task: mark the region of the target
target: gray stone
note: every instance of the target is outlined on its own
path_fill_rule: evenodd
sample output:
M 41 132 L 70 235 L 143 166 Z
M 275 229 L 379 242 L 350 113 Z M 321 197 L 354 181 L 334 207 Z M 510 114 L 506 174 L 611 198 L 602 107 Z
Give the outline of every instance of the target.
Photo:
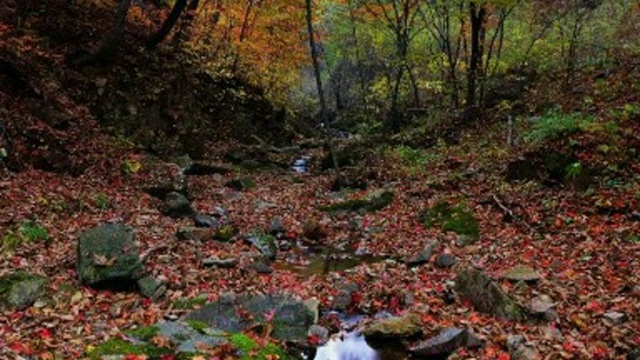
M 456 259 L 454 255 L 449 253 L 441 253 L 436 259 L 436 265 L 441 268 L 447 268 L 452 266 L 456 263 Z
M 420 342 L 410 347 L 409 350 L 414 356 L 422 357 L 436 355 L 446 355 L 452 353 L 462 347 L 475 347 L 479 346 L 479 340 L 474 336 L 470 336 L 470 333 L 465 329 L 452 327 L 450 328 L 445 328 L 436 336 Z
M 171 192 L 166 195 L 163 204 L 161 208 L 161 212 L 165 215 L 174 218 L 181 218 L 194 216 L 195 212 L 186 196 L 178 192 Z
M 166 287 L 157 279 L 151 276 L 147 276 L 138 280 L 137 284 L 141 294 L 144 296 L 155 300 L 162 296 L 166 291 Z
M 515 351 L 520 345 L 525 343 L 525 339 L 523 335 L 509 335 L 506 340 L 507 350 L 511 353 Z
M 517 265 L 503 273 L 502 278 L 512 281 L 518 281 L 531 282 L 539 280 L 541 278 L 540 274 L 530 267 L 525 265 Z
M 220 222 L 215 218 L 211 216 L 199 213 L 194 216 L 194 224 L 196 227 L 203 228 L 214 228 L 220 225 Z
M 438 245 L 438 241 L 432 241 L 424 248 L 418 253 L 408 258 L 405 262 L 408 266 L 416 266 L 428 263 L 433 253 Z
M 460 247 L 464 247 L 469 246 L 475 244 L 478 240 L 478 238 L 470 235 L 460 234 L 458 234 L 456 238 L 456 244 Z
M 465 269 L 461 270 L 455 280 L 456 284 L 455 289 L 462 298 L 469 299 L 478 311 L 496 316 L 500 318 L 520 321 L 526 319 L 526 311 L 505 293 L 499 285 L 493 281 L 480 271 L 470 266 Z
M 212 229 L 200 227 L 187 226 L 183 226 L 178 229 L 176 235 L 178 239 L 186 241 L 189 240 L 199 241 L 203 241 L 212 240 L 214 235 L 211 230 Z
M 268 321 L 274 325 L 272 336 L 278 340 L 287 341 L 305 341 L 309 327 L 314 324 L 315 314 L 308 308 L 304 302 L 285 296 L 259 296 L 241 295 L 230 301 L 219 301 L 207 304 L 186 316 L 185 320 L 194 320 L 202 322 L 211 327 L 231 332 L 241 332 Z M 270 320 L 264 319 L 267 314 L 273 315 Z M 238 313 L 243 313 L 248 316 L 242 316 Z
M 177 353 L 195 353 L 203 346 L 210 348 L 218 347 L 229 343 L 225 333 L 219 330 L 211 328 L 195 329 L 187 323 L 179 322 L 161 322 L 155 325 L 158 329 L 158 335 L 164 338 L 168 338 L 177 345 Z
M 524 344 L 522 344 L 518 346 L 518 347 L 514 352 L 510 354 L 512 360 L 535 360 L 540 358 L 538 351 L 533 348 Z
M 269 229 L 269 233 L 275 236 L 275 235 L 284 233 L 286 231 L 282 223 L 282 218 L 280 217 L 274 217 L 271 221 Z
M 529 308 L 532 314 L 542 316 L 546 318 L 553 318 L 551 313 L 554 312 L 555 304 L 549 296 L 543 294 L 532 299 L 530 303 Z
M 0 277 L 0 309 L 5 308 L 13 310 L 23 310 L 29 307 L 39 298 L 44 294 L 47 281 L 47 279 L 41 276 L 20 271 Z
M 269 274 L 273 272 L 273 270 L 269 264 L 268 265 L 266 261 L 259 260 L 255 262 L 253 262 L 250 266 L 250 268 L 260 274 Z
M 308 337 L 315 337 L 317 340 L 317 345 L 324 345 L 329 339 L 329 330 L 326 328 L 322 326 L 317 325 L 313 325 L 309 328 L 308 333 Z
M 234 258 L 228 258 L 222 259 L 215 257 L 214 257 L 203 260 L 203 266 L 206 267 L 232 268 L 236 266 L 238 263 L 238 259 Z
M 89 286 L 108 285 L 115 287 L 128 286 L 142 277 L 143 268 L 136 244 L 134 230 L 130 227 L 117 223 L 101 225 L 81 233 L 78 237 L 77 250 L 77 260 L 76 267 L 78 276 L 81 283 Z
M 267 258 L 271 260 L 275 260 L 277 253 L 277 249 L 276 240 L 274 236 L 266 234 L 255 234 L 244 237 L 245 241 L 253 245 L 257 249 Z
M 422 332 L 422 322 L 419 316 L 414 313 L 409 313 L 402 316 L 378 319 L 368 324 L 362 332 L 367 339 L 392 338 L 405 338 L 414 336 Z
M 610 326 L 616 326 L 621 324 L 625 322 L 627 319 L 626 315 L 623 313 L 612 311 L 610 311 L 603 314 L 603 319 L 606 324 Z

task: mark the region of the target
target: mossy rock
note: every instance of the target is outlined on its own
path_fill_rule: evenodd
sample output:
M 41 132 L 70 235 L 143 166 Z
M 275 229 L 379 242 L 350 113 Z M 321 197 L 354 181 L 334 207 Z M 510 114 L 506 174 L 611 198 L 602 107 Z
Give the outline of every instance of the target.
M 239 352 L 239 359 L 244 360 L 263 360 L 276 358 L 277 359 L 283 360 L 294 359 L 287 355 L 287 354 L 283 348 L 273 343 L 269 343 L 260 348 L 257 342 L 247 335 L 240 333 L 235 333 L 230 336 L 229 339 L 234 348 Z
M 143 268 L 135 241 L 134 230 L 130 227 L 120 224 L 104 224 L 84 232 L 78 236 L 77 253 L 77 262 L 76 267 L 80 282 L 90 286 L 108 286 L 116 289 L 125 288 L 135 288 L 137 280 L 141 278 L 143 273 Z
M 444 231 L 451 231 L 461 235 L 465 235 L 477 239 L 479 236 L 479 225 L 472 210 L 463 204 L 459 204 L 452 206 L 447 202 L 439 202 L 431 208 L 423 212 L 420 216 L 421 220 L 427 228 L 439 227 Z
M 151 358 L 159 358 L 164 355 L 169 355 L 173 354 L 173 348 L 161 348 L 154 345 L 144 343 L 138 344 L 134 344 L 128 341 L 120 339 L 111 339 L 87 351 L 88 357 L 93 360 L 99 360 L 108 355 L 145 355 Z
M 381 190 L 373 192 L 363 199 L 354 199 L 325 206 L 320 207 L 320 210 L 335 214 L 336 213 L 346 212 L 369 213 L 377 211 L 389 205 L 393 201 L 394 195 L 393 191 Z
M 44 294 L 47 279 L 41 276 L 31 274 L 21 271 L 3 276 L 0 280 L 0 309 L 5 308 L 19 310 L 23 310 L 32 305 L 38 298 Z

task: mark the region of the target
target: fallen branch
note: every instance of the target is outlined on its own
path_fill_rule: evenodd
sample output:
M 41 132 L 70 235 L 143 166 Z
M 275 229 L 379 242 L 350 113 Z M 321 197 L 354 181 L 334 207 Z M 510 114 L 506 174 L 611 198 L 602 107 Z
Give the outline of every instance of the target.
M 538 231 L 534 228 L 527 222 L 504 205 L 500 200 L 495 194 L 491 194 L 492 198 L 496 205 L 504 212 L 506 217 L 513 220 L 517 221 L 521 223 L 528 229 L 531 231 L 533 231 L 537 232 Z
M 149 256 L 154 252 L 160 250 L 169 248 L 169 246 L 165 244 L 161 244 L 163 245 L 158 245 L 150 248 L 148 249 L 140 255 L 140 259 L 143 264 Z

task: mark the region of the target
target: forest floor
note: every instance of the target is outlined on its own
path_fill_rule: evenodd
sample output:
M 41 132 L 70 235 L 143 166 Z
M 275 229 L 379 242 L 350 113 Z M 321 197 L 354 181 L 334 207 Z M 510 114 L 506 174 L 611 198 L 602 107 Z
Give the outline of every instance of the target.
M 322 248 L 341 247 L 387 258 L 383 261 L 361 264 L 345 271 L 297 271 L 286 263 L 292 252 L 281 252 L 271 274 L 257 274 L 250 269 L 252 247 L 243 241 L 197 243 L 178 240 L 175 232 L 192 220 L 174 220 L 158 212 L 161 201 L 140 190 L 146 173 L 125 174 L 121 164 L 142 159 L 139 154 L 127 153 L 78 177 L 31 170 L 18 173 L 2 172 L 0 223 L 19 225 L 22 220 L 34 219 L 48 230 L 50 241 L 21 245 L 13 254 L 1 256 L 0 273 L 5 274 L 19 268 L 45 275 L 51 280 L 46 294 L 53 300 L 24 310 L 1 313 L 0 340 L 4 354 L 80 357 L 87 348 L 135 326 L 154 324 L 158 320 L 185 313 L 173 306 L 178 299 L 195 298 L 204 293 L 211 300 L 226 292 L 290 293 L 305 299 L 315 297 L 326 310 L 344 283 L 357 283 L 360 289 L 348 311 L 372 315 L 382 311 L 399 314 L 410 309 L 421 314 L 427 334 L 452 325 L 473 329 L 485 342 L 479 350 L 459 350 L 462 358 L 502 358 L 506 353 L 505 340 L 508 335 L 522 334 L 547 358 L 619 358 L 640 343 L 639 300 L 640 241 L 639 181 L 595 186 L 586 191 L 567 186 L 546 187 L 535 182 L 505 182 L 503 160 L 509 157 L 505 147 L 497 147 L 483 135 L 465 135 L 463 145 L 444 146 L 431 151 L 431 160 L 408 168 L 393 152 L 383 151 L 365 166 L 372 179 L 367 190 L 331 192 L 332 174 L 313 171 L 303 174 L 285 170 L 253 172 L 238 170 L 226 175 L 189 176 L 188 184 L 195 208 L 202 213 L 215 213 L 216 206 L 226 209 L 239 237 L 257 230 L 267 231 L 274 218 L 279 217 L 289 237 L 301 239 L 310 223 L 320 227 L 325 235 L 317 239 Z M 75 271 L 75 246 L 78 233 L 104 221 L 121 221 L 134 227 L 142 254 L 161 245 L 163 249 L 149 253 L 145 264 L 147 272 L 166 280 L 169 291 L 155 303 L 136 293 L 112 293 L 79 286 Z M 501 284 L 524 305 L 540 293 L 551 296 L 558 314 L 557 321 L 520 323 L 504 321 L 477 312 L 465 301 L 447 301 L 448 281 L 455 279 L 457 266 L 442 269 L 434 264 L 436 253 L 429 263 L 411 268 L 402 262 L 436 238 L 442 244 L 438 252 L 454 254 L 458 264 L 472 264 L 496 279 L 514 265 L 528 265 L 540 273 L 542 279 L 523 288 L 501 280 Z M 480 223 L 480 239 L 475 245 L 458 246 L 455 234 L 425 227 L 417 214 L 442 200 L 469 205 Z M 330 215 L 318 208 L 344 198 L 360 198 L 376 187 L 394 191 L 393 203 L 381 210 L 361 216 L 350 213 Z M 203 268 L 201 259 L 236 257 L 241 263 L 233 269 Z M 239 192 L 224 185 L 238 176 L 252 178 L 256 186 Z M 627 321 L 614 327 L 606 324 L 601 315 L 611 311 L 625 314 Z M 517 216 L 505 222 L 505 208 Z

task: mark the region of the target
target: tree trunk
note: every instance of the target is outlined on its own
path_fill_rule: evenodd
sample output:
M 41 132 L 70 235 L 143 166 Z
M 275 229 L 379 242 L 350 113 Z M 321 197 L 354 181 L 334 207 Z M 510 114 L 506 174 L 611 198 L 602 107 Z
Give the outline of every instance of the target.
M 187 8 L 187 12 L 183 18 L 180 27 L 175 34 L 173 39 L 173 43 L 177 45 L 182 42 L 189 40 L 190 34 L 189 29 L 195 19 L 196 11 L 199 5 L 199 0 L 191 0 Z
M 481 64 L 483 54 L 482 53 L 481 39 L 483 32 L 486 9 L 483 5 L 477 5 L 475 1 L 470 1 L 469 5 L 471 29 L 471 53 L 469 59 L 469 65 L 467 75 L 467 95 L 466 102 L 467 117 L 471 120 L 475 120 L 477 117 L 477 85 Z
M 147 49 L 153 49 L 166 38 L 173 28 L 177 22 L 180 16 L 184 10 L 187 4 L 187 0 L 176 0 L 173 8 L 169 15 L 165 20 L 160 28 L 152 35 L 147 39 L 144 45 Z
M 328 116 L 319 63 L 317 48 L 314 36 L 314 32 L 312 16 L 312 7 L 311 0 L 305 0 L 307 30 L 309 38 L 309 43 L 315 79 L 320 105 L 320 125 L 323 130 L 328 148 L 332 158 L 332 160 L 336 174 L 336 180 L 341 183 L 342 178 L 340 174 L 339 165 L 335 148 L 330 135 L 329 130 Z

